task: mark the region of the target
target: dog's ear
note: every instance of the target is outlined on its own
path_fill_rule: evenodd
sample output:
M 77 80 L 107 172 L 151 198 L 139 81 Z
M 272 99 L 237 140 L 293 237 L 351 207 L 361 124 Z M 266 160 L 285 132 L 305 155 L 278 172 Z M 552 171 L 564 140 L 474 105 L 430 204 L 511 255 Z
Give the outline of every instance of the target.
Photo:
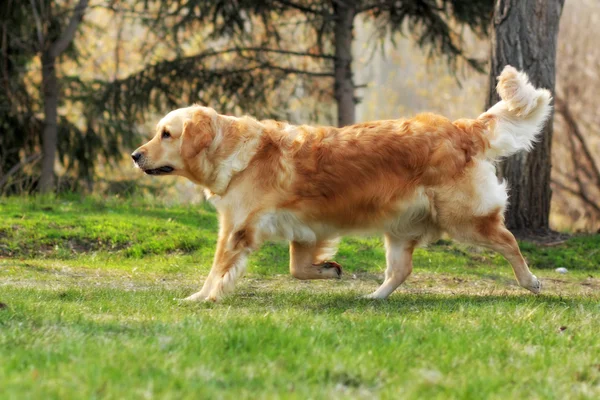
M 200 152 L 209 146 L 215 136 L 214 129 L 214 125 L 211 116 L 201 112 L 196 112 L 191 119 L 185 121 L 183 125 L 181 147 L 180 152 L 183 159 L 190 159 L 196 157 Z

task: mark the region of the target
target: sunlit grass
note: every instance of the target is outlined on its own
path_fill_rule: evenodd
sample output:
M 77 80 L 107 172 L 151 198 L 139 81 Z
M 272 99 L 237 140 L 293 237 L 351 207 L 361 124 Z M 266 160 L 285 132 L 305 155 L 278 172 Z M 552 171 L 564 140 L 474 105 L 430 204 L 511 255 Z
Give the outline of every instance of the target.
M 210 266 L 217 226 L 214 212 L 208 206 L 163 206 L 143 201 L 32 199 L 0 199 L 0 300 L 5 306 L 0 309 L 0 397 L 12 399 L 35 398 L 353 398 L 597 398 L 600 394 L 600 282 L 598 275 L 600 241 L 597 236 L 573 238 L 563 245 L 547 248 L 524 244 L 524 252 L 544 286 L 544 294 L 538 297 L 516 286 L 508 263 L 493 253 L 447 242 L 416 251 L 414 275 L 386 301 L 365 300 L 360 297 L 378 287 L 385 266 L 381 241 L 377 238 L 351 238 L 344 241 L 336 258 L 346 269 L 342 281 L 297 282 L 287 274 L 287 247 L 283 244 L 269 244 L 251 258 L 248 272 L 235 294 L 217 304 L 186 304 L 176 300 L 197 291 Z M 561 265 L 570 269 L 564 276 L 553 271 Z

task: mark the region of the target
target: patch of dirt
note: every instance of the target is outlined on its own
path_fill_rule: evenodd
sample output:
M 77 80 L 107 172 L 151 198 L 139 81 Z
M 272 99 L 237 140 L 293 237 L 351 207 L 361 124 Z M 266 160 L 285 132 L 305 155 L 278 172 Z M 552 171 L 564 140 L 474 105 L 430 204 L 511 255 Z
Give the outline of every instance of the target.
M 48 257 L 56 254 L 58 250 L 65 249 L 74 254 L 80 254 L 103 250 L 110 251 L 119 251 L 127 248 L 131 246 L 132 242 L 120 243 L 114 243 L 110 241 L 105 242 L 97 239 L 87 238 L 68 238 L 56 239 L 49 243 L 44 243 L 33 246 L 28 246 L 24 245 L 16 249 L 11 249 L 7 246 L 1 243 L 2 236 L 0 236 L 0 256 L 13 257 L 19 256 L 22 257 L 30 257 L 43 256 Z
M 587 277 L 584 281 L 580 283 L 580 285 L 596 289 L 600 289 L 600 279 L 596 278 L 595 278 L 590 275 L 591 276 Z

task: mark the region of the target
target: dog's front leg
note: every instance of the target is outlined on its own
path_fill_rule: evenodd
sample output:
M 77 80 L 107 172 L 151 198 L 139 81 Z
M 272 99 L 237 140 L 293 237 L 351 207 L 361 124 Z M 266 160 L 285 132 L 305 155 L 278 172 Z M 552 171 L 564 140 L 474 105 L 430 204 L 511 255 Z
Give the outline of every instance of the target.
M 212 267 L 201 291 L 194 294 L 185 299 L 189 301 L 218 301 L 225 295 L 232 292 L 235 286 L 236 281 L 242 276 L 245 271 L 247 258 L 251 252 L 254 246 L 253 233 L 250 229 L 244 228 L 235 230 L 222 223 L 219 234 L 219 238 Z

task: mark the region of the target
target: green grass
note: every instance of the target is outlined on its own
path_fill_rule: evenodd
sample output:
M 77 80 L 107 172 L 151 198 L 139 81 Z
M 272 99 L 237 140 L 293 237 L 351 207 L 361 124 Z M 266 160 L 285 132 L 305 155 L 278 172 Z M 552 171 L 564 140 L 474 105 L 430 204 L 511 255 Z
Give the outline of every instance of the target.
M 163 206 L 141 200 L 35 198 L 29 199 L 0 199 L 0 301 L 6 306 L 0 309 L 0 399 L 46 398 L 325 398 L 598 398 L 600 394 L 600 236 L 576 236 L 560 246 L 546 247 L 522 243 L 525 256 L 544 285 L 544 295 L 535 296 L 517 287 L 508 264 L 499 255 L 444 241 L 415 253 L 415 272 L 404 285 L 385 302 L 360 299 L 377 287 L 385 267 L 382 244 L 379 238 L 350 238 L 343 242 L 336 260 L 346 268 L 343 280 L 303 282 L 293 280 L 287 272 L 287 247 L 283 244 L 267 244 L 250 259 L 249 270 L 234 294 L 218 304 L 184 304 L 176 300 L 197 291 L 210 266 L 217 226 L 215 214 L 209 206 Z M 564 276 L 553 271 L 558 266 L 570 269 Z

